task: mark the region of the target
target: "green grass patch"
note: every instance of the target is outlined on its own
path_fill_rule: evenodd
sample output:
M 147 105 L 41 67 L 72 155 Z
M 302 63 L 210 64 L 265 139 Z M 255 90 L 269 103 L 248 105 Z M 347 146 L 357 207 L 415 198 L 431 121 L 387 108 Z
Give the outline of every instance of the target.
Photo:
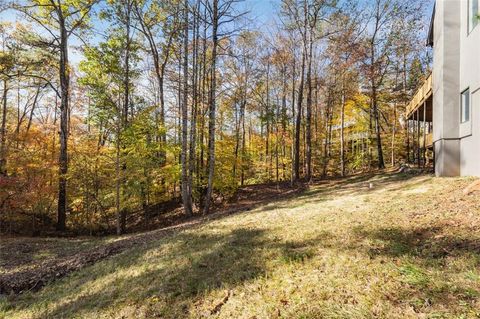
M 411 264 L 406 264 L 408 265 L 402 266 L 399 269 L 401 274 L 402 274 L 404 282 L 408 283 L 408 284 L 416 286 L 423 287 L 427 286 L 430 281 L 430 279 L 426 272 L 422 269 L 416 266 Z

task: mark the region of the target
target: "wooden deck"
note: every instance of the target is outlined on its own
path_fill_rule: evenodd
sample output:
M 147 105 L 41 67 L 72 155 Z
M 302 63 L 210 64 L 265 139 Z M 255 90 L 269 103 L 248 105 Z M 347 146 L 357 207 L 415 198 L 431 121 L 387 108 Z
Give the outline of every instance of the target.
M 424 102 L 433 95 L 432 76 L 431 72 L 430 74 L 424 82 L 423 84 L 418 90 L 406 108 L 406 118 L 409 119 L 416 110 L 422 106 L 423 106 Z

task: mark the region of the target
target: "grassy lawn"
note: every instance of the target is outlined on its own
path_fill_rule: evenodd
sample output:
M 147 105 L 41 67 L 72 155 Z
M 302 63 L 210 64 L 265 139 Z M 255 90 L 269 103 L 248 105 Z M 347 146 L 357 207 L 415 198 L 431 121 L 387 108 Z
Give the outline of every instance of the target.
M 379 175 L 320 183 L 295 198 L 266 204 L 253 210 L 210 221 L 196 227 L 186 229 L 104 260 L 48 285 L 39 292 L 0 297 L 0 317 L 13 318 L 251 318 L 480 318 L 480 193 L 464 196 L 461 191 L 470 183 L 470 179 L 440 179 L 429 176 Z

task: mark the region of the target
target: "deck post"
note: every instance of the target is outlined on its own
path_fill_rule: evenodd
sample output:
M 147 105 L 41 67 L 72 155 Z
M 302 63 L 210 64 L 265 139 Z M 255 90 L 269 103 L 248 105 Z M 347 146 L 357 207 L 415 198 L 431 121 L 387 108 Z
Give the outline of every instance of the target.
M 414 164 L 413 163 L 415 162 L 414 157 L 414 151 L 415 147 L 414 140 L 415 128 L 413 120 L 414 118 L 414 114 L 412 114 L 409 123 L 409 136 L 410 152 L 409 157 L 410 155 L 410 163 Z
M 420 146 L 420 127 L 421 129 L 420 122 L 419 114 L 420 116 L 419 109 L 418 107 L 416 111 L 417 115 L 416 117 L 417 121 L 417 138 L 416 136 L 417 142 L 417 164 L 419 168 L 421 166 L 420 159 L 420 155 L 421 151 Z
M 410 163 L 410 122 L 409 118 L 407 118 L 406 123 L 406 129 L 407 147 L 407 163 Z
M 426 99 L 423 104 L 423 166 L 425 169 L 426 163 L 426 152 L 427 154 L 426 145 L 426 129 L 427 131 L 426 124 L 427 124 L 426 117 Z
M 412 134 L 412 164 L 415 164 L 416 162 L 417 145 L 416 142 L 417 131 L 416 118 L 416 113 L 415 111 L 412 115 L 412 127 L 413 125 Z
M 408 142 L 409 142 L 408 134 L 408 122 L 409 124 L 408 116 L 405 124 L 406 129 L 405 127 L 405 133 L 407 133 L 405 136 L 407 144 L 407 163 L 411 162 L 410 161 L 410 146 Z

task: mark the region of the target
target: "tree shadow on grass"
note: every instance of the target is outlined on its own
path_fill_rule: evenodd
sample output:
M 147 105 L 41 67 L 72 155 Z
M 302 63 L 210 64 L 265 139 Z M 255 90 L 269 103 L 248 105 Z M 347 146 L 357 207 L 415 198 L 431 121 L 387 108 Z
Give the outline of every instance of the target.
M 302 263 L 313 257 L 317 253 L 311 246 L 319 246 L 332 249 L 362 249 L 373 258 L 378 256 L 399 257 L 409 255 L 416 256 L 421 260 L 429 261 L 427 244 L 433 241 L 437 231 L 433 229 L 423 237 L 418 236 L 423 230 L 411 233 L 400 228 L 376 229 L 355 229 L 356 237 L 367 238 L 381 242 L 377 247 L 368 247 L 361 244 L 342 247 L 342 243 L 336 238 L 327 234 L 327 239 L 322 242 L 322 238 L 286 243 L 269 239 L 261 229 L 241 228 L 231 232 L 223 231 L 211 231 L 207 234 L 201 231 L 186 231 L 155 241 L 138 249 L 131 249 L 114 258 L 105 260 L 78 273 L 73 274 L 57 284 L 40 293 L 38 297 L 32 298 L 38 304 L 38 300 L 48 300 L 44 305 L 56 299 L 64 302 L 36 318 L 49 317 L 53 318 L 75 316 L 79 317 L 92 316 L 97 311 L 102 312 L 109 311 L 117 305 L 120 310 L 124 304 L 145 305 L 144 300 L 156 300 L 147 302 L 150 311 L 147 315 L 133 314 L 134 317 L 151 317 L 155 316 L 177 318 L 187 317 L 201 295 L 216 290 L 227 290 L 264 276 L 269 270 L 266 263 L 270 254 L 286 263 Z M 348 189 L 348 185 L 341 182 L 339 186 L 334 184 L 325 189 L 313 190 L 302 196 L 310 198 L 316 194 L 335 195 L 339 188 L 346 187 L 347 191 L 360 192 L 365 190 Z M 410 178 L 410 176 L 394 176 L 384 178 L 384 183 L 393 183 Z M 137 270 L 120 278 L 110 278 L 120 270 L 128 271 L 131 267 Z M 28 299 L 22 297 L 16 309 L 29 308 Z M 162 260 L 150 259 L 149 254 L 162 254 Z M 95 282 L 95 290 L 87 291 L 90 282 Z M 155 263 L 167 261 L 166 265 L 155 265 Z M 323 201 L 321 196 L 312 200 Z M 440 254 L 444 246 L 435 251 Z M 457 245 L 455 250 L 462 254 Z M 164 251 L 164 244 L 170 247 Z M 122 317 L 114 313 L 112 317 Z M 368 181 L 361 179 L 360 184 Z
M 264 275 L 265 268 L 262 250 L 264 239 L 262 230 L 254 229 L 239 229 L 230 233 L 210 234 L 182 233 L 173 238 L 174 249 L 169 249 L 162 258 L 149 260 L 148 255 L 154 253 L 163 254 L 158 243 L 140 251 L 129 251 L 116 258 L 104 261 L 89 268 L 78 274 L 64 278 L 54 292 L 49 288 L 39 293 L 49 299 L 69 300 L 42 314 L 36 318 L 52 318 L 78 316 L 91 316 L 97 311 L 101 312 L 108 311 L 117 305 L 134 304 L 144 304 L 145 300 L 157 300 L 160 306 L 152 304 L 152 311 L 163 317 L 179 318 L 188 316 L 188 311 L 193 299 L 204 292 L 219 289 L 227 289 Z M 97 281 L 100 286 L 91 292 L 85 291 L 85 285 L 90 284 L 92 280 L 92 271 L 95 275 L 93 281 Z M 128 276 L 121 278 L 110 278 L 114 273 L 126 269 Z M 166 262 L 166 265 L 147 265 L 148 262 Z M 135 269 L 132 273 L 128 273 L 129 269 Z M 63 287 L 63 291 L 57 291 Z
M 353 229 L 357 236 L 370 239 L 382 245 L 375 248 L 370 248 L 368 252 L 370 256 L 375 257 L 379 256 L 396 257 L 406 256 L 417 257 L 421 260 L 427 261 L 432 260 L 437 260 L 449 256 L 459 256 L 467 254 L 476 254 L 480 253 L 480 238 L 467 237 L 459 235 L 444 234 L 444 227 L 440 226 L 434 226 L 430 227 L 419 227 L 408 229 L 397 227 L 383 228 L 372 230 L 368 230 L 358 227 Z
M 361 227 L 354 228 L 354 232 L 359 238 L 367 239 L 369 244 L 362 245 L 362 241 L 344 248 L 351 250 L 362 250 L 372 259 L 388 260 L 395 262 L 400 275 L 399 279 L 403 281 L 402 289 L 397 292 L 398 302 L 407 303 L 418 312 L 428 312 L 434 304 L 441 305 L 444 309 L 457 308 L 457 312 L 475 308 L 477 300 L 480 300 L 480 288 L 475 280 L 470 281 L 455 277 L 459 271 L 466 273 L 470 271 L 476 272 L 480 263 L 480 238 L 463 234 L 445 233 L 446 227 L 439 226 L 428 227 L 414 227 L 407 229 L 399 227 L 382 228 L 370 230 Z
M 318 247 L 347 252 L 354 250 L 372 258 L 394 262 L 400 273 L 398 279 L 406 282 L 395 294 L 395 302 L 412 304 L 421 311 L 429 311 L 430 304 L 441 304 L 447 307 L 460 302 L 472 303 L 477 298 L 478 292 L 470 287 L 440 285 L 431 281 L 430 274 L 444 271 L 444 262 L 448 256 L 461 257 L 479 253 L 480 239 L 445 233 L 446 228 L 441 225 L 433 227 L 403 228 L 399 227 L 377 228 L 355 227 L 351 229 L 353 240 L 345 242 L 331 233 L 323 232 L 314 238 L 289 241 L 269 237 L 263 229 L 241 228 L 231 231 L 212 229 L 180 233 L 167 239 L 155 242 L 137 251 L 131 250 L 64 279 L 54 289 L 46 288 L 37 299 L 64 300 L 62 304 L 39 315 L 35 318 L 93 317 L 97 314 L 111 313 L 111 317 L 184 318 L 200 313 L 207 309 L 206 317 L 218 302 L 215 298 L 223 292 L 263 277 L 271 270 L 271 261 L 298 265 L 318 255 Z M 117 272 L 135 269 L 122 277 L 108 278 Z M 129 313 L 113 312 L 117 309 L 123 309 L 128 305 Z M 95 291 L 88 291 L 86 285 L 94 282 Z M 154 253 L 161 258 L 150 258 Z
M 265 262 L 276 262 L 290 264 L 303 263 L 314 256 L 316 252 L 312 247 L 331 235 L 322 232 L 319 237 L 298 241 L 290 241 L 268 238 L 261 229 L 241 228 L 230 232 L 214 233 L 182 233 L 170 239 L 169 248 L 164 250 L 157 248 L 167 242 L 154 244 L 146 250 L 129 252 L 110 260 L 104 261 L 70 277 L 66 277 L 55 288 L 55 292 L 48 288 L 38 294 L 42 295 L 34 299 L 66 300 L 58 306 L 40 314 L 36 318 L 92 317 L 97 313 L 107 313 L 115 309 L 123 309 L 125 305 L 131 305 L 132 314 L 113 313 L 111 317 L 137 317 L 186 318 L 195 313 L 212 311 L 216 300 L 205 301 L 205 295 L 215 291 L 219 293 L 232 290 L 236 287 L 263 277 L 272 269 Z M 123 270 L 128 272 L 126 277 L 110 277 Z M 150 254 L 161 254 L 160 259 L 148 259 Z M 95 287 L 95 291 L 87 291 L 87 285 Z M 158 265 L 147 265 L 157 261 Z M 129 269 L 134 269 L 133 273 L 128 273 Z

